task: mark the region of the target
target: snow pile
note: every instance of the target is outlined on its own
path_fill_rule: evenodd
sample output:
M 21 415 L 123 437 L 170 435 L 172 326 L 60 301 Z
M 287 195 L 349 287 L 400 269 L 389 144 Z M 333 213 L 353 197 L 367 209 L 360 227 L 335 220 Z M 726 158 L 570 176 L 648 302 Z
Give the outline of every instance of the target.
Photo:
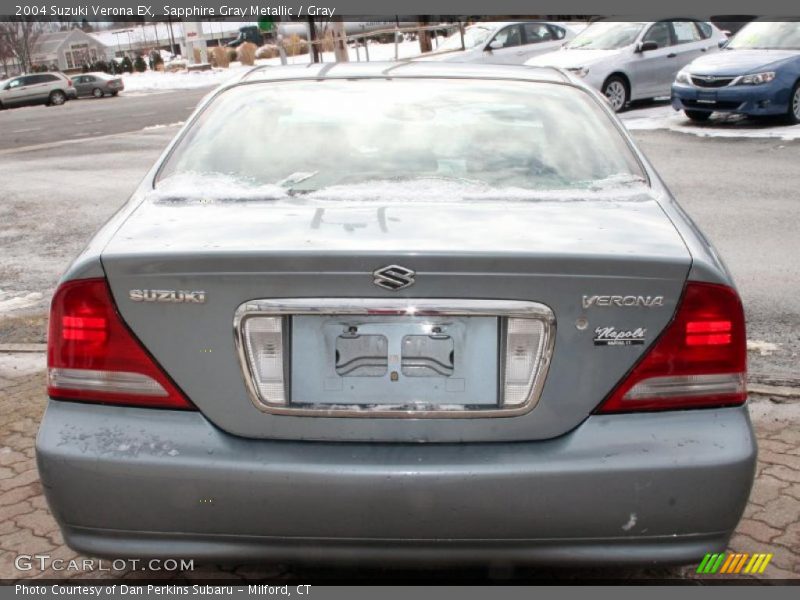
M 303 196 L 311 199 L 361 201 L 388 199 L 395 201 L 430 201 L 437 202 L 471 200 L 527 200 L 572 201 L 588 199 L 629 200 L 639 199 L 648 189 L 642 179 L 621 175 L 616 175 L 604 180 L 585 182 L 572 188 L 558 189 L 533 189 L 517 187 L 504 187 L 491 185 L 485 182 L 445 177 L 421 177 L 416 179 L 371 181 L 346 185 L 336 185 L 324 188 Z
M 299 194 L 294 197 L 309 200 L 365 202 L 377 200 L 441 202 L 471 200 L 523 200 L 574 201 L 585 200 L 636 201 L 647 197 L 648 188 L 642 179 L 624 175 L 616 175 L 607 179 L 585 183 L 574 188 L 562 189 L 529 189 L 517 187 L 497 187 L 484 182 L 446 177 L 422 177 L 414 179 L 380 180 L 329 186 L 311 192 Z M 160 203 L 191 202 L 203 204 L 228 201 L 284 200 L 292 197 L 290 188 L 294 181 L 301 181 L 316 173 L 296 173 L 275 184 L 264 184 L 220 174 L 181 173 L 169 177 L 159 183 L 147 199 Z
M 125 74 L 122 76 L 125 87 L 125 92 L 148 92 L 211 87 L 220 85 L 231 79 L 241 75 L 251 68 L 240 66 L 226 69 L 213 69 L 206 71 L 182 71 L 170 72 L 146 71 L 142 73 Z
M 785 125 L 776 120 L 764 121 L 750 119 L 740 115 L 732 115 L 720 113 L 714 113 L 709 121 L 702 123 L 693 123 L 681 112 L 677 112 L 669 105 L 629 111 L 619 115 L 628 130 L 650 130 L 663 129 L 705 137 L 744 138 L 772 138 L 786 140 L 800 139 L 800 125 Z
M 157 188 L 147 197 L 152 201 L 165 203 L 176 202 L 194 202 L 205 203 L 213 201 L 236 200 L 252 200 L 277 199 L 289 197 L 287 189 L 275 184 L 264 184 L 220 174 L 213 175 L 189 172 L 173 175 L 159 182 Z

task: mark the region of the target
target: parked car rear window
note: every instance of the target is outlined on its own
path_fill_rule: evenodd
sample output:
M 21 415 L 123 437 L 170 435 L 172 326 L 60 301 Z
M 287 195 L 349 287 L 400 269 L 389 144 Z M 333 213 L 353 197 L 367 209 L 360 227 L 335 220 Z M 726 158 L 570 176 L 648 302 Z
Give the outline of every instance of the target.
M 628 144 L 598 101 L 582 90 L 567 85 L 513 81 L 418 79 L 396 80 L 366 79 L 353 81 L 336 80 L 246 84 L 224 91 L 207 107 L 177 145 L 161 171 L 157 184 L 178 174 L 221 176 L 256 185 L 273 184 L 311 191 L 335 185 L 360 184 L 372 181 L 400 181 L 433 177 L 499 187 L 534 189 L 589 188 L 599 181 L 643 181 L 643 173 Z

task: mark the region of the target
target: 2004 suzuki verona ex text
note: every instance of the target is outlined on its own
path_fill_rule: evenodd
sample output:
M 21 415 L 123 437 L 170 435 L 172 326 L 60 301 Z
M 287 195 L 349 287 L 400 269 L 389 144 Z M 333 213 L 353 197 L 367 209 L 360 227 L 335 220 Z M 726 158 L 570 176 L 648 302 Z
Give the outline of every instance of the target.
M 122 210 L 106 224 L 65 274 L 53 299 L 49 337 L 49 403 L 37 441 L 38 464 L 48 501 L 70 547 L 90 555 L 135 557 L 178 555 L 214 560 L 373 561 L 380 563 L 629 563 L 689 561 L 724 548 L 745 507 L 754 474 L 756 447 L 745 403 L 745 325 L 741 301 L 713 248 L 674 200 L 600 95 L 559 70 L 436 63 L 370 64 L 255 69 L 207 97 Z

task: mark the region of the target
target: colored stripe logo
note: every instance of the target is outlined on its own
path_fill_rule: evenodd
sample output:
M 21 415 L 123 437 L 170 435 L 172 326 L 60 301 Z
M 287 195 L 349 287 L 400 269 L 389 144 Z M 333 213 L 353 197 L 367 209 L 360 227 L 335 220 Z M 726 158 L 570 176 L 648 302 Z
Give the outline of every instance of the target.
M 696 573 L 701 574 L 737 574 L 741 573 L 752 574 L 762 574 L 773 557 L 773 553 L 757 553 L 753 554 L 743 553 L 707 553 L 698 567 Z

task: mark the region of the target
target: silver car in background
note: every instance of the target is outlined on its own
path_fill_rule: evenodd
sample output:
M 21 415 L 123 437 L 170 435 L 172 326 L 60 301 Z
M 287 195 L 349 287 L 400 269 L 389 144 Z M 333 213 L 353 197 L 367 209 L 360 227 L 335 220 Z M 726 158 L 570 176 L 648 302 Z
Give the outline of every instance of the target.
M 530 66 L 551 66 L 567 70 L 602 92 L 607 98 L 615 111 L 623 110 L 631 101 L 670 95 L 670 89 L 677 73 L 694 59 L 705 54 L 717 51 L 727 39 L 726 35 L 711 23 L 689 19 L 677 19 L 652 22 L 637 22 L 597 21 L 585 29 L 559 51 L 538 56 L 524 63 Z
M 421 55 L 413 60 L 452 62 L 462 62 L 492 64 L 513 64 L 520 65 L 532 57 L 558 49 L 566 42 L 574 38 L 582 24 L 545 22 L 541 21 L 523 21 L 519 22 L 482 22 L 464 28 L 462 50 L 462 34 L 457 31 L 446 39 L 435 51 Z
M 693 561 L 724 549 L 746 505 L 754 474 L 756 447 L 746 405 L 746 340 L 743 308 L 729 275 L 709 243 L 671 195 L 598 92 L 554 69 L 410 62 L 255 68 L 207 96 L 120 212 L 99 231 L 61 280 L 52 302 L 48 343 L 48 405 L 37 439 L 37 462 L 46 497 L 70 547 L 89 556 L 182 556 L 208 560 L 345 561 L 376 564 L 621 564 Z
M 101 72 L 95 72 L 73 76 L 73 83 L 79 96 L 91 96 L 97 98 L 102 98 L 107 94 L 113 96 L 124 90 L 124 83 L 121 77 L 111 75 Z
M 63 104 L 69 99 L 77 98 L 77 92 L 71 80 L 63 74 L 58 72 L 50 72 L 48 73 L 37 73 L 17 76 L 4 81 L 0 81 L 0 109 L 39 104 L 58 106 Z

